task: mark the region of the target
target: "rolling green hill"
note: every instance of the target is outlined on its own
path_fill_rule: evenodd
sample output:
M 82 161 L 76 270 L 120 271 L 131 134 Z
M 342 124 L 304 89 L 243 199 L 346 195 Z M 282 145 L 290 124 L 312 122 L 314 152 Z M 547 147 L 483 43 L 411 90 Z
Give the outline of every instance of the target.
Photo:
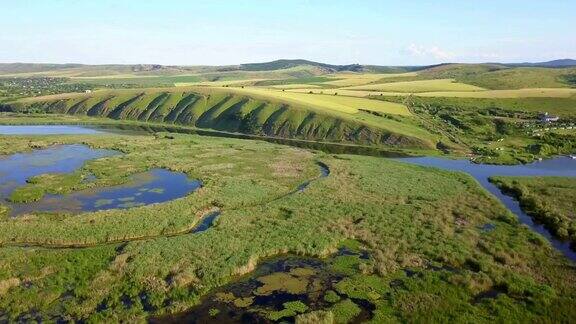
M 470 84 L 484 88 L 497 90 L 502 89 L 545 88 L 562 88 L 571 86 L 569 81 L 570 76 L 576 74 L 576 68 L 572 67 L 562 68 L 526 67 L 521 67 L 511 68 L 507 66 L 499 64 L 447 64 L 430 68 L 419 72 L 418 78 L 429 79 L 454 79 L 459 82 Z
M 394 119 L 409 119 L 409 116 L 388 117 L 381 113 L 374 114 L 363 110 L 355 110 L 348 112 L 331 111 L 327 109 L 296 101 L 219 89 L 199 88 L 138 89 L 126 90 L 105 90 L 88 93 L 55 95 L 18 100 L 7 105 L 12 111 L 32 111 L 90 116 L 160 123 L 169 123 L 213 129 L 221 131 L 289 138 L 362 144 L 367 145 L 383 145 L 407 148 L 434 148 L 434 136 L 418 126 L 400 122 Z M 343 98 L 342 99 L 364 100 L 369 103 L 378 104 L 382 102 L 365 99 Z M 401 109 L 401 105 L 387 103 Z M 385 106 L 373 109 L 384 109 L 389 107 Z

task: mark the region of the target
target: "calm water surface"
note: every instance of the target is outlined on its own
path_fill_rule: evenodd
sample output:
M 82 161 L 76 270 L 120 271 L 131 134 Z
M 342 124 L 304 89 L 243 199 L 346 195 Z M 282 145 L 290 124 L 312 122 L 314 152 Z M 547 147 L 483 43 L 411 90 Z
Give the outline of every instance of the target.
M 174 172 L 163 169 L 152 169 L 152 170 L 132 176 L 128 183 L 116 186 L 94 188 L 63 195 L 46 194 L 40 201 L 22 204 L 11 204 L 11 216 L 33 212 L 67 212 L 71 213 L 90 212 L 111 209 L 123 209 L 164 202 L 183 197 L 201 187 L 201 182 L 197 180 L 191 180 L 183 173 Z
M 14 216 L 34 212 L 65 212 L 76 213 L 109 209 L 122 209 L 163 202 L 182 197 L 196 190 L 201 187 L 201 182 L 197 180 L 190 180 L 184 173 L 174 172 L 163 169 L 155 169 L 139 174 L 133 175 L 127 183 L 116 186 L 93 188 L 62 195 L 46 194 L 40 201 L 28 203 L 11 203 L 7 200 L 15 189 L 25 185 L 29 178 L 43 174 L 61 174 L 74 172 L 82 167 L 86 161 L 120 154 L 118 151 L 94 149 L 84 145 L 75 144 L 71 145 L 60 145 L 30 152 L 13 154 L 8 156 L 0 157 L 0 199 L 10 207 L 10 215 Z M 85 178 L 86 182 L 96 181 L 95 176 Z
M 56 135 L 60 134 L 64 135 L 71 134 L 100 134 L 105 133 L 105 131 L 87 127 L 83 126 L 67 125 L 10 125 L 6 126 L 0 125 L 0 134 L 5 135 Z
M 16 188 L 25 185 L 27 180 L 32 177 L 48 173 L 70 173 L 80 168 L 86 161 L 120 154 L 119 152 L 110 150 L 94 149 L 84 145 L 74 144 L 72 145 L 60 145 L 34 151 L 14 154 L 7 156 L 0 156 L 0 199 L 7 199 Z

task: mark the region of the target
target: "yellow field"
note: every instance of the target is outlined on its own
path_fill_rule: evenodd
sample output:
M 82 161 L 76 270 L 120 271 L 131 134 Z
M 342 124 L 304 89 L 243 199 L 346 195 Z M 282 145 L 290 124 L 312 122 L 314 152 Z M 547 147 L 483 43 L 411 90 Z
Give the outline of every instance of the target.
M 327 75 L 328 77 L 341 80 L 328 81 L 323 83 L 324 84 L 333 86 L 342 87 L 357 86 L 371 83 L 376 82 L 382 79 L 388 78 L 399 77 L 409 77 L 417 75 L 414 71 L 409 73 L 387 74 L 372 74 L 366 73 L 362 74 L 358 73 L 338 73 Z
M 322 109 L 320 110 L 351 114 L 355 114 L 361 109 L 399 115 L 411 115 L 407 107 L 401 104 L 387 102 L 362 98 L 358 98 L 343 96 L 326 95 L 289 92 L 285 92 L 272 89 L 258 88 L 251 87 L 249 88 L 222 88 L 237 93 L 265 97 L 312 108 Z
M 350 87 L 346 87 L 347 90 L 360 90 L 371 91 L 394 92 L 412 92 L 410 93 L 420 92 L 455 91 L 481 91 L 485 89 L 475 86 L 456 82 L 452 79 L 439 79 L 437 80 L 430 80 L 408 81 L 388 83 L 378 84 L 373 84 Z
M 367 97 L 371 95 L 375 95 L 379 93 L 371 91 L 355 90 L 347 90 L 343 88 L 335 88 L 331 89 L 321 88 L 313 88 L 309 87 L 307 88 L 290 89 L 286 91 L 297 93 L 308 93 L 313 92 L 311 93 L 315 94 L 336 95 L 354 97 Z M 406 93 L 402 93 L 401 95 L 406 95 Z
M 281 89 L 279 90 L 286 89 L 292 89 L 311 88 L 321 88 L 320 86 L 313 84 L 287 84 L 285 85 L 278 85 L 270 86 L 270 88 L 277 89 Z

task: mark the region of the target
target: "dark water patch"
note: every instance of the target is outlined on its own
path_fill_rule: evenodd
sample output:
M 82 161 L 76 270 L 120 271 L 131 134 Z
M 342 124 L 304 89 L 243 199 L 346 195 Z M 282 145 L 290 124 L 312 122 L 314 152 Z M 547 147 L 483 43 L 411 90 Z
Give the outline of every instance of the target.
M 472 303 L 475 304 L 479 303 L 485 300 L 498 298 L 497 297 L 502 294 L 507 294 L 508 290 L 505 286 L 496 285 L 491 288 L 491 289 L 481 292 L 474 296 Z
M 403 270 L 405 274 L 408 278 L 418 278 L 423 277 L 423 274 L 419 271 L 418 271 L 408 268 L 403 269 Z
M 496 227 L 497 226 L 491 223 L 487 223 L 479 227 L 480 230 L 484 232 L 489 232 L 493 231 Z
M 559 251 L 571 260 L 576 261 L 576 251 L 572 249 L 569 242 L 563 241 L 556 238 L 541 224 L 537 222 L 531 217 L 523 211 L 518 201 L 512 197 L 504 193 L 495 185 L 488 180 L 493 176 L 553 176 L 576 177 L 576 160 L 566 157 L 561 157 L 545 160 L 523 165 L 494 165 L 476 164 L 466 160 L 453 160 L 429 157 L 422 157 L 418 158 L 403 158 L 398 160 L 401 161 L 419 165 L 435 167 L 447 170 L 466 172 L 473 177 L 486 189 L 497 198 L 513 213 L 517 216 L 521 223 L 528 225 L 530 228 L 543 236 Z
M 345 276 L 332 270 L 329 265 L 330 260 L 292 256 L 288 255 L 271 259 L 260 264 L 254 272 L 212 292 L 203 298 L 201 304 L 183 313 L 150 318 L 149 323 L 269 323 L 282 322 L 293 323 L 298 312 L 287 312 L 286 316 L 273 319 L 278 313 L 287 311 L 292 303 L 302 303 L 308 308 L 306 312 L 310 311 L 330 308 L 334 303 L 326 300 L 325 296 L 329 291 L 334 295 L 335 284 L 342 280 Z M 366 300 L 352 300 L 361 308 L 361 312 L 353 322 L 361 322 L 371 319 L 375 306 Z
M 153 169 L 147 172 L 133 175 L 127 183 L 115 186 L 92 188 L 64 195 L 54 194 L 47 194 L 40 200 L 36 202 L 18 204 L 18 203 L 9 204 L 11 210 L 9 215 L 13 216 L 35 212 L 49 212 L 70 213 L 91 212 L 112 209 L 124 209 L 164 202 L 183 197 L 201 187 L 201 182 L 197 180 L 190 180 L 184 173 L 174 172 L 163 169 Z
M 216 212 L 212 212 L 205 216 L 203 218 L 200 222 L 191 232 L 192 233 L 198 233 L 203 232 L 212 227 L 217 218 L 220 216 L 221 212 L 219 211 L 214 211 Z
M 343 246 L 338 249 L 336 256 L 358 256 L 361 260 L 366 260 L 370 259 L 370 253 L 366 250 L 354 250 L 349 248 L 345 246 Z
M 403 280 L 401 279 L 394 279 L 390 281 L 389 285 L 391 288 L 400 289 L 405 289 L 406 287 Z
M 376 308 L 375 305 L 368 301 L 363 299 L 351 298 L 351 299 L 356 305 L 360 306 L 361 312 L 350 322 L 355 323 L 362 323 L 367 322 L 371 320 L 373 316 L 373 312 Z
M 72 144 L 74 145 L 60 145 L 30 152 L 12 154 L 12 155 L 0 157 L 0 199 L 4 200 L 8 199 L 14 190 L 19 187 L 25 185 L 29 178 L 43 174 L 50 173 L 64 174 L 73 172 L 81 168 L 84 163 L 90 160 L 117 155 L 119 152 L 110 150 L 94 149 L 84 145 Z
M 449 272 L 452 273 L 456 273 L 460 271 L 460 270 L 452 266 L 444 264 L 440 265 L 429 263 L 426 267 L 427 269 L 438 272 L 443 271 Z

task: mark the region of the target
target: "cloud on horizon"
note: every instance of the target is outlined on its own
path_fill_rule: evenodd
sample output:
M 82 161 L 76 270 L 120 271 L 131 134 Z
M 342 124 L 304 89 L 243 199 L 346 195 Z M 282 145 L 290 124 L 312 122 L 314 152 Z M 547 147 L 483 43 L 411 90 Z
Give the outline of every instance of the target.
M 432 46 L 428 47 L 412 43 L 410 45 L 403 49 L 403 53 L 416 57 L 426 59 L 431 59 L 443 61 L 453 59 L 457 56 L 455 54 L 446 50 L 440 48 L 436 46 Z

